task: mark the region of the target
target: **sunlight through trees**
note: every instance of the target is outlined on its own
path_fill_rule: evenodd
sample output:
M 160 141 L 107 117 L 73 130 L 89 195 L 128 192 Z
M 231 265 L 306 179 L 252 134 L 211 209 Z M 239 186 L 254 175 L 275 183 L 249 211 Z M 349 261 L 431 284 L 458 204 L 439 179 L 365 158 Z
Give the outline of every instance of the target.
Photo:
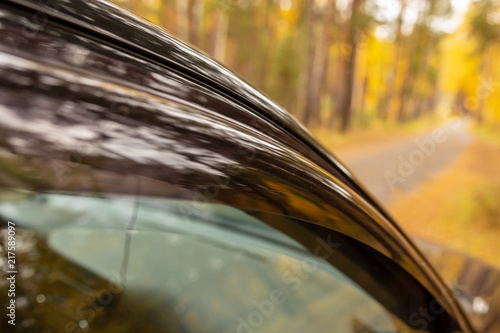
M 353 127 L 368 127 L 375 123 L 393 122 L 402 123 L 429 116 L 468 115 L 480 122 L 500 122 L 500 69 L 494 65 L 500 50 L 500 0 L 455 1 L 447 0 L 228 0 L 114 0 L 120 4 L 156 23 L 211 55 L 271 97 L 310 128 L 322 128 L 346 131 Z

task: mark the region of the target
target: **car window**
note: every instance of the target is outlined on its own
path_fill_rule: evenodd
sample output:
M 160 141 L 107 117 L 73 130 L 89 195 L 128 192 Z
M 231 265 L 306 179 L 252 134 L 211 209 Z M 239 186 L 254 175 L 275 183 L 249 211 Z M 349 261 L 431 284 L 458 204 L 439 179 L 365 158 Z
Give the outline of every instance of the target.
M 0 211 L 1 241 L 0 304 L 9 302 L 9 237 L 15 233 L 15 265 L 18 269 L 15 287 L 16 326 L 0 321 L 0 331 L 51 332 L 275 332 L 280 331 L 391 332 L 421 331 L 448 332 L 456 325 L 437 303 L 439 316 L 427 313 L 434 300 L 422 285 L 426 279 L 419 270 L 405 270 L 405 252 L 398 248 L 394 230 L 375 224 L 376 212 L 345 184 L 341 173 L 328 170 L 328 163 L 315 157 L 306 147 L 245 106 L 175 70 L 72 29 L 50 22 L 34 35 L 28 36 L 13 49 L 11 37 L 22 34 L 21 9 L 7 8 L 1 15 L 3 31 L 0 35 L 0 132 Z
M 61 331 L 122 332 L 126 331 L 157 332 L 320 332 L 333 330 L 337 332 L 412 332 L 417 331 L 390 311 L 343 272 L 328 261 L 328 257 L 348 244 L 346 239 L 328 244 L 317 239 L 316 255 L 302 244 L 248 213 L 237 208 L 219 204 L 160 198 L 124 196 L 87 196 L 52 193 L 38 194 L 24 193 L 19 200 L 19 193 L 4 191 L 0 209 L 1 219 L 15 222 L 19 255 L 17 259 L 23 271 L 18 280 L 18 322 L 22 322 L 30 332 Z M 7 236 L 7 229 L 3 228 L 2 236 Z

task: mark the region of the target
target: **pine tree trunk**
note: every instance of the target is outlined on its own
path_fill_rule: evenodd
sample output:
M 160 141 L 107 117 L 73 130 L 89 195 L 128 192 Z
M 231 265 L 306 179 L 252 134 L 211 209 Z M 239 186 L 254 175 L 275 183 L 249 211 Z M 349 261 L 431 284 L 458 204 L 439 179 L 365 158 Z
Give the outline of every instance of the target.
M 335 4 L 333 0 L 327 0 L 324 13 L 323 22 L 321 44 L 321 48 L 320 50 L 316 68 L 315 67 L 316 87 L 317 91 L 316 98 L 316 104 L 315 106 L 317 110 L 316 113 L 318 116 L 318 121 L 321 122 L 321 109 L 322 93 L 329 90 L 323 88 L 326 82 L 326 78 L 328 66 L 328 62 L 329 48 L 331 43 L 330 28 L 334 23 L 335 15 Z
M 407 6 L 407 0 L 400 0 L 401 8 L 398 16 L 397 23 L 396 31 L 395 48 L 395 55 L 394 62 L 392 66 L 392 69 L 389 73 L 386 88 L 386 93 L 383 98 L 380 104 L 379 108 L 381 117 L 383 120 L 387 120 L 389 115 L 389 108 L 394 95 L 394 88 L 396 84 L 397 76 L 398 76 L 400 59 L 402 38 L 402 30 L 403 16 Z
M 180 38 L 187 41 L 189 37 L 189 2 L 186 0 L 176 0 L 176 10 L 177 28 L 176 33 L 178 36 Z
M 339 110 L 340 122 L 340 131 L 345 132 L 349 129 L 351 122 L 351 111 L 354 80 L 354 76 L 356 67 L 357 47 L 358 38 L 359 38 L 355 20 L 353 17 L 357 15 L 357 11 L 362 4 L 362 0 L 352 0 L 351 10 L 352 14 L 347 27 L 348 31 L 346 41 L 351 48 L 350 52 L 346 56 L 344 66 L 344 74 L 343 78 L 344 92 Z
M 308 39 L 306 72 L 305 89 L 304 122 L 306 126 L 313 126 L 316 116 L 316 103 L 315 99 L 316 87 L 314 75 L 315 75 L 316 51 L 316 31 L 315 27 L 316 23 L 316 14 L 314 9 L 315 1 L 313 0 L 308 0 L 308 5 L 307 9 L 308 13 L 307 22 Z
M 160 25 L 166 29 L 172 32 L 176 32 L 176 18 L 175 11 L 171 11 L 172 5 L 173 5 L 171 0 L 161 0 L 159 10 L 159 15 Z
M 204 7 L 204 0 L 191 0 L 191 26 L 189 39 L 190 43 L 200 47 L 200 37 L 202 32 L 201 25 L 202 27 L 202 22 Z
M 222 63 L 224 63 L 226 54 L 227 43 L 228 25 L 228 19 L 223 10 L 219 9 L 217 12 L 217 22 L 216 37 L 214 55 L 215 58 Z

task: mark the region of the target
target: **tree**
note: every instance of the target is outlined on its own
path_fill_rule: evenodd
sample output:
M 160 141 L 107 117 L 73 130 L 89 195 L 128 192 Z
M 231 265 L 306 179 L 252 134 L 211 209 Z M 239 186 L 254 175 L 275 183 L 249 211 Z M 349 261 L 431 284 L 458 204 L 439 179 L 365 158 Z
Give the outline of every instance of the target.
M 338 113 L 340 116 L 340 131 L 345 132 L 349 129 L 351 121 L 351 110 L 354 79 L 354 75 L 356 67 L 357 45 L 360 37 L 361 29 L 364 25 L 363 18 L 364 18 L 360 12 L 360 8 L 364 0 L 352 0 L 350 8 L 351 14 L 350 18 L 346 22 L 345 45 L 350 48 L 344 59 L 343 67 L 344 67 L 342 80 L 344 87 L 344 92 L 340 104 Z
M 417 87 L 421 90 L 427 85 L 429 77 L 428 59 L 431 52 L 438 53 L 438 37 L 441 33 L 433 28 L 433 23 L 438 19 L 446 19 L 452 12 L 452 8 L 449 0 L 425 0 L 419 8 L 417 19 L 410 36 L 408 36 L 406 46 L 408 54 L 405 66 L 403 80 L 399 96 L 399 102 L 397 112 L 397 121 L 403 122 L 409 119 L 413 119 L 420 114 L 419 104 L 424 100 L 423 96 L 414 96 L 415 89 L 412 87 Z M 433 95 L 434 91 L 430 90 L 432 92 L 426 92 L 425 95 Z M 414 106 L 413 110 L 408 109 L 408 105 Z M 413 101 L 414 97 L 418 98 L 418 102 Z
M 400 8 L 398 16 L 396 23 L 395 38 L 395 53 L 393 65 L 392 70 L 388 74 L 388 78 L 386 88 L 386 93 L 382 99 L 380 105 L 380 114 L 382 119 L 384 120 L 388 119 L 390 103 L 393 97 L 394 93 L 394 89 L 398 75 L 400 64 L 400 58 L 402 46 L 402 38 L 403 34 L 402 30 L 403 26 L 403 16 L 406 10 L 407 6 L 407 0 L 400 0 Z
M 189 6 L 189 2 L 186 0 L 177 0 L 176 3 L 176 8 L 177 28 L 176 33 L 181 39 L 188 40 L 189 28 L 189 12 L 188 10 Z
M 171 10 L 175 5 L 174 1 L 177 1 L 175 0 L 160 0 L 159 11 L 159 21 L 158 23 L 163 27 L 173 32 L 177 31 L 176 30 L 176 12 L 172 10 Z
M 308 49 L 306 76 L 306 85 L 305 89 L 306 93 L 304 113 L 304 123 L 308 126 L 315 127 L 320 123 L 321 113 L 321 108 L 322 86 L 325 81 L 327 63 L 328 59 L 328 52 L 330 44 L 329 31 L 330 27 L 334 21 L 335 9 L 333 1 L 328 0 L 323 9 L 323 15 L 322 24 L 321 37 L 318 41 L 317 27 L 318 15 L 314 0 L 308 0 Z
M 311 126 L 314 118 L 315 123 L 319 117 L 319 113 L 317 109 L 316 97 L 317 89 L 315 76 L 316 48 L 316 28 L 317 14 L 315 8 L 315 0 L 307 0 L 307 51 L 306 73 L 305 88 L 305 95 L 306 93 L 304 112 L 304 122 L 307 126 Z
M 189 42 L 199 47 L 201 38 L 202 28 L 202 22 L 204 7 L 204 0 L 190 0 L 190 7 L 191 11 L 190 12 L 191 16 L 190 18 L 191 26 L 189 30 Z
M 492 0 L 482 0 L 474 3 L 472 9 L 473 14 L 470 24 L 471 28 L 470 32 L 478 41 L 478 46 L 475 52 L 481 53 L 481 62 L 479 70 L 480 83 L 476 92 L 477 102 L 475 103 L 476 107 L 476 118 L 478 122 L 483 122 L 484 116 L 485 102 L 491 88 L 487 79 L 493 71 L 493 64 L 497 55 L 490 57 L 490 51 L 500 45 L 500 20 L 496 19 L 493 14 L 500 15 L 500 2 Z

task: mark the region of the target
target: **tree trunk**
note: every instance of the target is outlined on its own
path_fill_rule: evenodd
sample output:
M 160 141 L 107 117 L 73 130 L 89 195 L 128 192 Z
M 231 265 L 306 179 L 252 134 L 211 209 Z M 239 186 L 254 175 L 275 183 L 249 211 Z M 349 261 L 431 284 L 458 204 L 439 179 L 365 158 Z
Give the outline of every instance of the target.
M 422 11 L 419 11 L 417 20 L 413 31 L 414 41 L 410 40 L 409 59 L 407 65 L 399 98 L 399 105 L 397 113 L 397 118 L 398 122 L 404 122 L 407 116 L 406 113 L 406 106 L 408 102 L 409 96 L 410 83 L 412 79 L 414 70 L 415 57 L 417 49 L 417 46 L 419 43 L 420 34 L 418 26 L 422 21 Z
M 227 43 L 228 25 L 228 19 L 225 14 L 223 9 L 217 9 L 217 23 L 216 36 L 214 54 L 215 58 L 222 63 L 224 63 L 226 54 Z
M 367 122 L 367 120 L 365 110 L 365 104 L 366 102 L 369 83 L 369 74 L 370 73 L 366 72 L 363 79 L 362 90 L 360 94 L 359 110 L 358 117 L 358 118 L 362 124 L 368 123 Z
M 397 115 L 397 121 L 401 123 L 406 120 L 406 105 L 408 101 L 409 86 L 411 79 L 413 70 L 414 50 L 411 50 L 409 60 L 407 65 L 405 74 L 399 97 L 399 105 Z
M 431 52 L 432 48 L 435 44 L 435 42 L 431 36 L 424 36 L 425 39 L 423 43 L 425 46 L 422 57 L 416 61 L 416 63 L 418 70 L 417 72 L 424 76 L 424 80 L 428 80 L 428 67 L 429 59 Z M 413 99 L 417 98 L 417 101 L 414 101 L 415 108 L 412 113 L 413 119 L 417 119 L 425 112 L 424 108 L 426 108 L 429 104 L 425 102 L 426 97 L 422 96 L 411 96 L 412 100 Z M 432 94 L 425 92 L 424 91 L 424 95 L 428 96 Z M 415 77 L 414 81 L 416 82 L 418 86 L 418 82 Z M 424 86 L 426 85 L 422 84 Z
M 330 28 L 334 24 L 335 20 L 335 4 L 333 0 L 327 0 L 323 19 L 322 36 L 321 47 L 319 55 L 318 64 L 315 69 L 315 75 L 317 78 L 317 94 L 316 105 L 318 117 L 319 121 L 321 118 L 321 103 L 322 95 L 323 91 L 329 91 L 326 89 L 324 89 L 326 78 L 328 65 L 329 53 L 329 48 L 331 44 Z
M 333 1 L 328 0 L 324 9 L 320 42 L 316 43 L 317 35 L 316 31 L 317 19 L 317 15 L 314 9 L 314 0 L 308 1 L 308 58 L 306 80 L 306 90 L 304 122 L 307 126 L 313 127 L 318 126 L 321 122 L 321 108 L 322 86 L 325 81 L 328 56 L 328 51 L 330 43 L 329 32 L 330 25 L 333 21 L 334 9 Z
M 161 1 L 159 9 L 159 15 L 160 25 L 166 29 L 173 32 L 176 31 L 176 17 L 175 12 L 171 10 L 172 6 L 171 0 L 161 0 Z
M 191 0 L 191 28 L 189 32 L 189 42 L 199 47 L 200 47 L 200 38 L 202 30 L 201 25 L 203 16 L 204 6 L 204 0 Z
M 351 7 L 351 17 L 349 21 L 346 41 L 351 48 L 350 52 L 346 56 L 344 66 L 345 70 L 343 74 L 344 92 L 339 111 L 340 121 L 340 131 L 345 132 L 349 129 L 351 121 L 351 111 L 354 77 L 356 64 L 358 33 L 356 26 L 356 21 L 353 17 L 357 15 L 357 11 L 361 5 L 363 0 L 353 0 Z
M 486 102 L 487 99 L 491 93 L 492 88 L 490 83 L 487 78 L 491 77 L 492 70 L 488 52 L 483 52 L 482 59 L 479 70 L 480 76 L 479 86 L 476 90 L 477 105 L 477 109 L 475 110 L 476 120 L 479 124 L 483 123 L 484 119 L 484 114 Z
M 218 15 L 217 10 L 212 10 L 210 13 L 210 20 L 208 44 L 206 48 L 207 52 L 213 57 L 214 57 L 215 53 L 217 38 L 217 17 Z
M 258 46 L 257 41 L 258 32 L 256 18 L 257 10 L 252 5 L 250 14 L 248 18 L 248 24 L 246 34 L 246 42 L 249 44 L 247 49 L 251 51 L 256 50 Z M 256 60 L 253 54 L 249 56 L 247 55 L 245 63 L 243 66 L 243 73 L 245 77 L 249 79 L 249 81 L 253 83 L 257 82 L 256 68 L 255 64 Z
M 407 0 L 400 0 L 401 8 L 397 21 L 396 33 L 395 46 L 395 57 L 392 69 L 389 74 L 386 86 L 386 93 L 383 98 L 380 104 L 380 115 L 383 120 L 387 120 L 389 113 L 389 107 L 393 98 L 396 81 L 399 70 L 399 66 L 401 50 L 402 32 L 403 15 L 406 10 L 407 4 Z
M 316 47 L 316 36 L 315 32 L 316 18 L 316 14 L 314 8 L 315 4 L 315 0 L 307 0 L 307 33 L 308 39 L 306 72 L 305 89 L 304 122 L 306 126 L 312 126 L 313 120 L 317 118 L 315 106 L 315 79 L 314 77 L 315 73 L 314 69 L 315 65 L 316 57 L 315 51 Z
M 397 111 L 397 121 L 401 123 L 402 122 L 406 121 L 406 111 L 408 99 L 410 84 L 413 74 L 413 69 L 416 50 L 416 46 L 418 43 L 418 31 L 414 31 L 415 40 L 409 41 L 411 46 L 409 52 L 409 56 L 408 61 L 406 65 L 405 72 L 399 96 L 399 103 Z
M 257 86 L 260 90 L 264 91 L 268 91 L 269 82 L 271 78 L 267 75 L 263 75 L 263 73 L 270 73 L 270 63 L 272 63 L 272 51 L 270 46 L 272 42 L 270 34 L 258 34 L 257 44 L 262 51 L 261 57 L 257 60 L 256 58 L 257 78 Z M 267 29 L 270 29 L 269 18 L 269 12 L 271 12 L 271 7 L 269 2 L 265 1 L 263 5 L 256 5 L 256 15 L 260 17 L 263 31 L 267 31 Z
M 189 37 L 189 2 L 186 0 L 176 0 L 176 9 L 177 29 L 176 34 L 182 39 L 187 41 Z
M 346 62 L 344 77 L 345 90 L 342 101 L 340 105 L 340 110 L 339 114 L 341 119 L 340 120 L 340 131 L 345 132 L 349 129 L 351 121 L 351 117 L 352 109 L 351 111 L 353 88 L 354 90 L 354 76 L 356 65 L 357 48 L 355 44 L 353 44 L 352 49 L 349 56 Z
M 329 116 L 328 125 L 328 129 L 334 129 L 336 120 L 339 118 L 340 104 L 341 99 L 342 101 L 343 89 L 342 82 L 344 75 L 345 67 L 344 69 L 345 62 L 342 57 L 342 55 L 335 57 L 335 66 L 333 72 L 333 79 L 330 96 L 331 105 L 332 104 Z

